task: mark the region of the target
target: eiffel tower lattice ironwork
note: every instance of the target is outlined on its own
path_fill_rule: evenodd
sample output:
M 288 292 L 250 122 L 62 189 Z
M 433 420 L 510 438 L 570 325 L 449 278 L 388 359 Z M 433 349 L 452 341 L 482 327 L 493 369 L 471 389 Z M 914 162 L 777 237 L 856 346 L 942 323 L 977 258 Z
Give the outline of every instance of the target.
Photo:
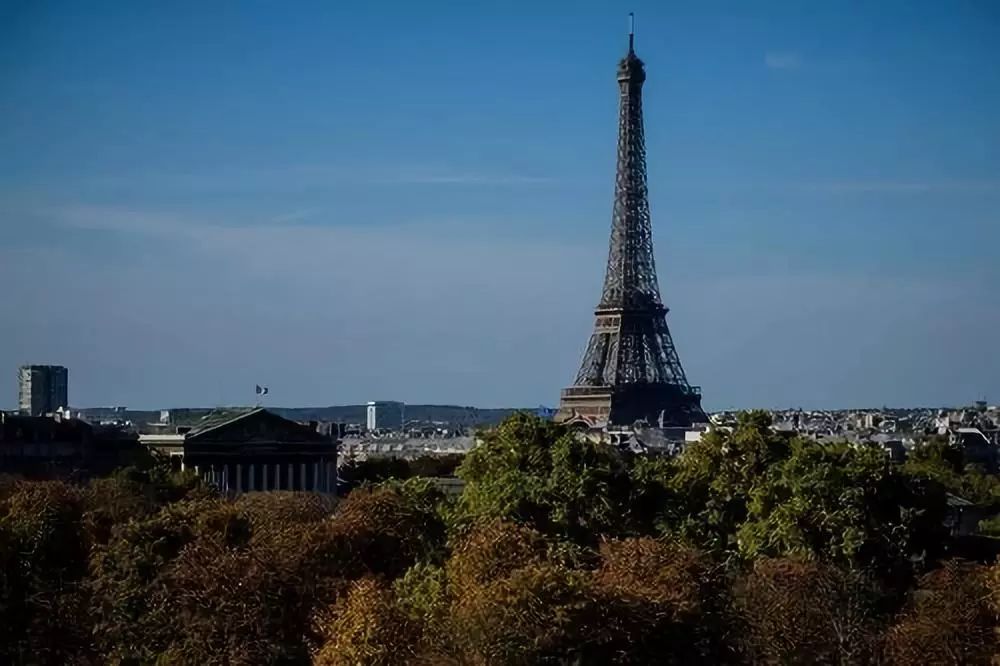
M 596 323 L 573 386 L 562 391 L 557 421 L 582 423 L 592 427 L 631 426 L 640 421 L 651 427 L 684 426 L 708 420 L 701 406 L 700 389 L 688 383 L 666 322 L 667 309 L 661 301 L 654 260 L 648 196 L 641 93 L 645 75 L 644 65 L 634 52 L 634 36 L 630 30 L 628 54 L 618 64 L 620 103 L 615 194 L 608 261 L 601 299 L 595 313 Z

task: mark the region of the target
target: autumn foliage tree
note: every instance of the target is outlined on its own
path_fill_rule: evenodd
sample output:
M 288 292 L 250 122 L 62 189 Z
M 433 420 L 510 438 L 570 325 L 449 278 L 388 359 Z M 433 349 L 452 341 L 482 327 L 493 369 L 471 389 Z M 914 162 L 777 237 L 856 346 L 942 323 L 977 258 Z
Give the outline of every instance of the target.
M 875 664 L 878 629 L 875 619 L 878 594 L 871 582 L 857 572 L 846 571 L 827 563 L 785 558 L 759 560 L 734 585 L 735 609 L 741 629 L 744 656 L 754 663 Z
M 904 611 L 885 636 L 885 656 L 887 662 L 904 666 L 923 664 L 991 664 L 1000 654 L 1000 619 L 996 584 L 1000 570 L 997 564 L 990 568 L 974 563 L 959 561 L 946 561 L 942 567 L 923 576 L 912 593 L 911 599 Z
M 387 664 L 448 665 L 511 664 L 845 664 L 988 663 L 997 653 L 1000 566 L 942 559 L 956 543 L 945 529 L 946 491 L 993 487 L 981 473 L 958 467 L 941 446 L 906 467 L 890 464 L 876 449 L 814 442 L 774 431 L 765 413 L 748 413 L 730 430 L 714 430 L 675 457 L 636 456 L 525 414 L 514 416 L 486 435 L 457 471 L 467 484 L 459 498 L 447 499 L 428 479 L 412 478 L 358 486 L 343 500 L 317 494 L 277 491 L 226 497 L 189 475 L 157 467 L 127 469 L 83 484 L 0 480 L 0 662 L 19 664 Z
M 82 526 L 83 504 L 80 489 L 61 482 L 15 482 L 5 489 L 0 507 L 0 646 L 1 660 L 13 663 L 29 659 L 42 663 L 58 664 L 71 659 L 85 661 L 91 656 L 86 598 L 83 589 L 87 568 L 86 540 Z
M 419 642 L 419 625 L 403 611 L 391 587 L 383 581 L 367 577 L 355 581 L 331 610 L 321 613 L 317 622 L 325 640 L 312 662 L 317 666 L 354 666 L 358 664 L 377 664 L 381 666 L 405 665 L 414 663 Z
M 443 537 L 443 525 L 436 516 L 433 493 L 426 487 L 388 486 L 357 492 L 335 509 L 331 500 L 317 495 L 281 492 L 244 495 L 234 502 L 220 498 L 185 501 L 172 504 L 145 520 L 129 523 L 94 557 L 94 596 L 105 601 L 98 613 L 103 652 L 119 660 L 146 661 L 164 657 L 171 663 L 225 664 L 300 663 L 323 642 L 314 624 L 314 614 L 338 600 L 353 580 L 368 576 L 396 577 L 421 557 L 430 557 Z

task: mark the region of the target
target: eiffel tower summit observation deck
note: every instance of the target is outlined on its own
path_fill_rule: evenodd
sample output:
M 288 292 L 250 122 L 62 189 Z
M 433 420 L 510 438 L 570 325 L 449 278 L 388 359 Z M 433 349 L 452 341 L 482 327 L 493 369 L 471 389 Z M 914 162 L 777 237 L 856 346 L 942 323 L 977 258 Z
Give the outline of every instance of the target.
M 667 309 L 661 301 L 654 261 L 647 184 L 642 106 L 642 89 L 646 76 L 643 63 L 634 52 L 634 32 L 630 30 L 628 54 L 618 64 L 617 76 L 620 92 L 616 182 L 608 260 L 601 298 L 595 312 L 596 322 L 574 383 L 562 391 L 557 421 L 597 428 L 642 426 L 651 427 L 683 427 L 708 420 L 701 406 L 701 390 L 688 383 L 666 321 Z

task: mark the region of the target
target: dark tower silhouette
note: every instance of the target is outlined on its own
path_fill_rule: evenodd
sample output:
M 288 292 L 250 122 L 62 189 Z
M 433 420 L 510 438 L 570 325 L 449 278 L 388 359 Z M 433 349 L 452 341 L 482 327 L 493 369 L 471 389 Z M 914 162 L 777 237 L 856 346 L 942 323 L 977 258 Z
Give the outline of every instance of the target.
M 665 319 L 668 310 L 661 301 L 654 261 L 648 198 L 641 92 L 645 77 L 643 62 L 634 53 L 634 32 L 630 29 L 628 54 L 618 64 L 620 103 L 615 194 L 608 261 L 601 300 L 596 310 L 596 323 L 573 386 L 562 391 L 557 420 L 584 423 L 592 427 L 632 425 L 641 421 L 652 427 L 683 426 L 708 420 L 701 407 L 700 390 L 688 383 Z

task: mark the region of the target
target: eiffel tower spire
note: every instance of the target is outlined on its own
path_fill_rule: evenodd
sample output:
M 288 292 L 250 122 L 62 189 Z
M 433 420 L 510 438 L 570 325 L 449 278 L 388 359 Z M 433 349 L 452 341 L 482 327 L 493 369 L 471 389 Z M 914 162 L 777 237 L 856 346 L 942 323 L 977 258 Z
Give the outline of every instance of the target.
M 563 390 L 557 420 L 580 422 L 592 427 L 629 426 L 641 421 L 650 426 L 684 426 L 708 420 L 700 405 L 700 390 L 688 383 L 666 322 L 667 309 L 661 301 L 655 266 L 648 199 L 642 105 L 642 88 L 646 78 L 644 65 L 634 52 L 634 31 L 630 29 L 628 52 L 618 65 L 617 76 L 620 94 L 616 182 L 608 260 L 601 298 L 595 313 L 596 323 L 573 386 Z

